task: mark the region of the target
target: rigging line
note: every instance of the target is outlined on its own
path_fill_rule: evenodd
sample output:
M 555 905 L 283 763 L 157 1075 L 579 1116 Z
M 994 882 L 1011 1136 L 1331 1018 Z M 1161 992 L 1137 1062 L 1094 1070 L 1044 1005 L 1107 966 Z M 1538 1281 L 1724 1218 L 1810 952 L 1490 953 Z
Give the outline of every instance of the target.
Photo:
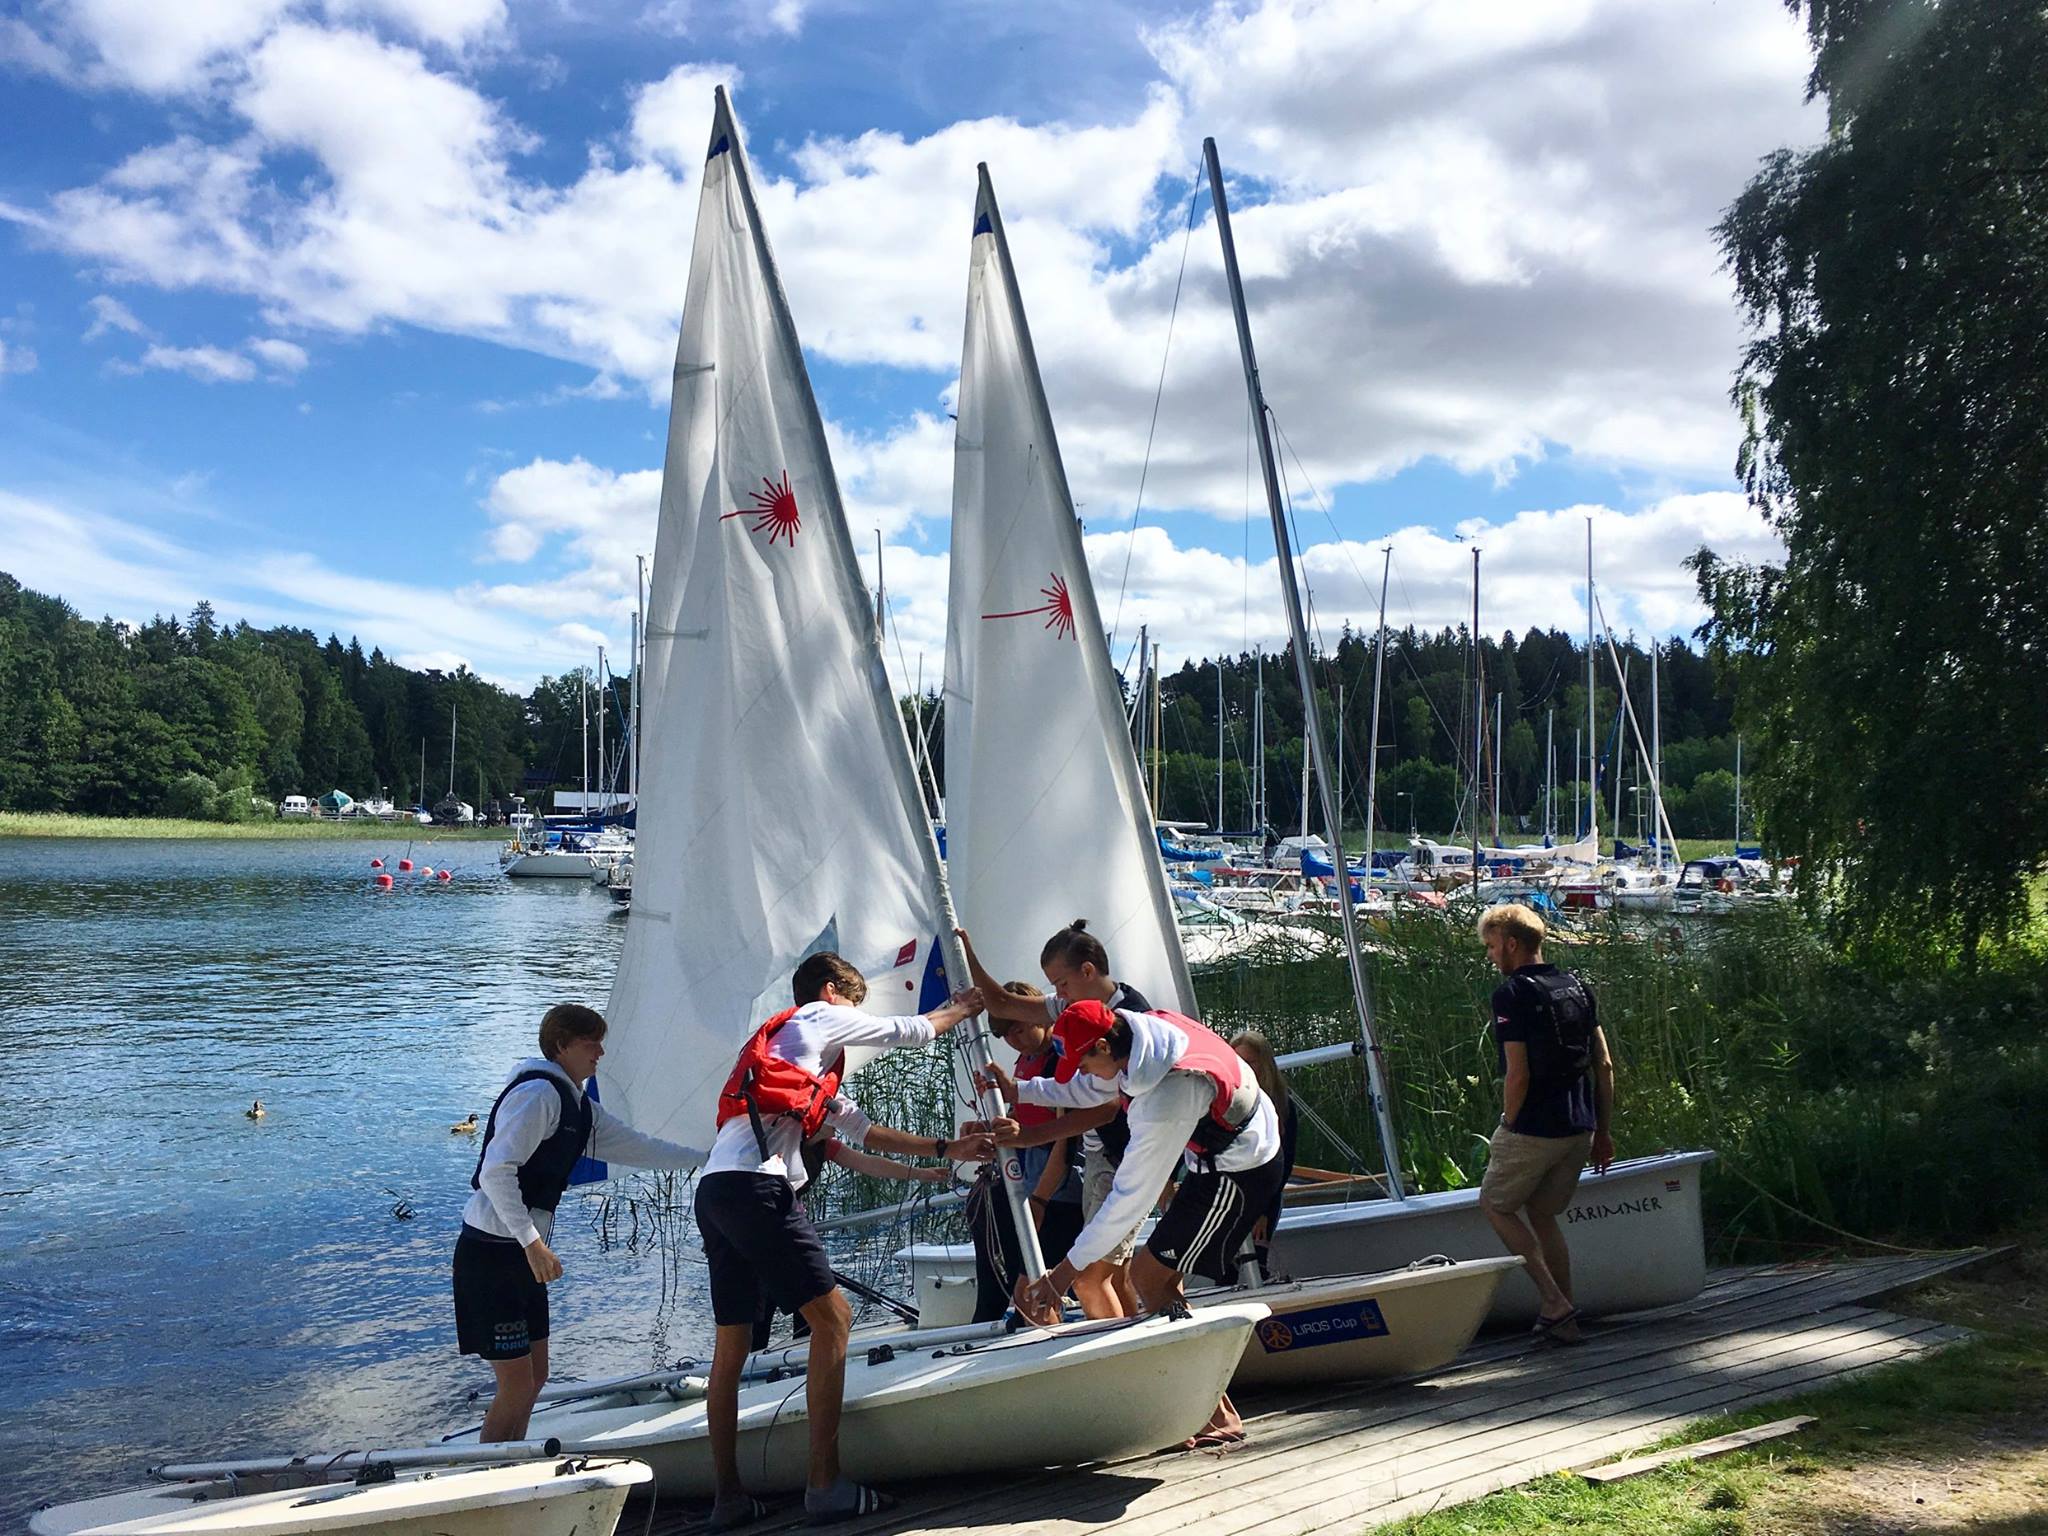
M 1138 523 L 1142 514 L 1143 494 L 1149 473 L 1149 465 L 1161 407 L 1173 332 L 1184 281 L 1185 267 L 1203 181 L 1199 169 L 1192 179 L 1192 189 L 1180 263 L 1171 307 L 1139 484 L 1126 545 L 1126 557 L 1120 581 L 1117 606 L 1110 633 L 1111 647 L 1119 627 L 1126 595 Z

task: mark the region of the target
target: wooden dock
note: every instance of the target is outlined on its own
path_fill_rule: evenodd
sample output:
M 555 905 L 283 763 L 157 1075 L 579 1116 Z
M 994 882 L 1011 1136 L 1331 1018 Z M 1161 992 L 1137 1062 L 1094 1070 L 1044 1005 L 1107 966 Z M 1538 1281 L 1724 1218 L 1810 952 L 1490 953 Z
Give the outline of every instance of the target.
M 986 1536 L 1107 1528 L 1116 1536 L 1301 1536 L 1360 1528 L 1472 1499 L 1556 1471 L 1587 1466 L 1665 1437 L 1691 1421 L 1771 1401 L 1940 1347 L 1964 1336 L 1963 1330 L 1876 1309 L 1870 1304 L 1987 1257 L 1975 1251 L 1952 1255 L 1721 1269 L 1700 1296 L 1676 1306 L 1588 1324 L 1586 1344 L 1572 1349 L 1516 1337 L 1484 1339 L 1449 1368 L 1407 1382 L 1242 1400 L 1250 1439 L 1229 1453 L 1164 1454 L 1083 1469 L 1008 1474 L 894 1487 L 900 1502 L 883 1516 L 837 1528 L 857 1536 L 915 1532 Z M 700 1530 L 705 1508 L 658 1509 L 651 1536 L 683 1536 Z M 800 1500 L 788 1499 L 761 1533 L 804 1529 Z M 634 1505 L 619 1528 L 640 1530 L 648 1510 Z

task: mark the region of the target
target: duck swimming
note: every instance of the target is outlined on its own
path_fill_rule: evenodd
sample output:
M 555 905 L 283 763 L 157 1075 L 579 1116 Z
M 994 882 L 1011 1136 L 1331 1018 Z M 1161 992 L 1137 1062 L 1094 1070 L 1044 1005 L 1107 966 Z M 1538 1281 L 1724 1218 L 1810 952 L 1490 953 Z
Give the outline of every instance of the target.
M 253 1102 L 251 1107 L 244 1112 L 246 1118 L 253 1120 L 259 1120 L 265 1117 L 267 1112 L 261 1100 L 257 1099 Z
M 450 1126 L 450 1134 L 474 1134 L 478 1128 L 476 1115 L 472 1112 L 462 1120 Z

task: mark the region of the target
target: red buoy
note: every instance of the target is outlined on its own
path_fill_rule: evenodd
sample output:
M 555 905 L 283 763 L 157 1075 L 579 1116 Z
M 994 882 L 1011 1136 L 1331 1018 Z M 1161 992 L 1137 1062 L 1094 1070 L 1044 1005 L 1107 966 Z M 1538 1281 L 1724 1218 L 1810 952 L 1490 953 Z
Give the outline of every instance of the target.
M 370 868 L 380 870 L 384 868 L 384 860 L 380 857 L 375 857 L 370 862 Z
M 448 882 L 452 880 L 452 871 L 448 869 L 444 868 L 437 872 L 437 879 L 442 882 Z
M 402 858 L 399 862 L 398 868 L 402 871 L 410 871 L 414 869 L 414 864 L 412 860 L 408 858 Z
M 394 884 L 393 877 L 388 873 L 381 873 L 375 876 L 374 884 L 378 890 L 391 890 Z

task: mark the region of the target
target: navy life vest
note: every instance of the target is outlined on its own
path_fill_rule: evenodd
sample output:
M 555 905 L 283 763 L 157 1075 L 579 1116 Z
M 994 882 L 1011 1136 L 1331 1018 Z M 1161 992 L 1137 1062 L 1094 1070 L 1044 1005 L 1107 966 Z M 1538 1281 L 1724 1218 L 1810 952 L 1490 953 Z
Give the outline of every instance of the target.
M 1570 1083 L 1583 1076 L 1592 1067 L 1595 1012 L 1590 992 L 1575 974 L 1559 970 L 1546 974 L 1515 973 L 1510 982 L 1534 1004 L 1537 1017 L 1544 1022 L 1542 1062 L 1532 1053 L 1531 1076 L 1551 1086 Z
M 497 1114 L 506 1097 L 517 1087 L 532 1081 L 545 1081 L 555 1089 L 562 1105 L 557 1131 L 543 1141 L 516 1170 L 523 1203 L 531 1210 L 555 1211 L 570 1182 L 571 1172 L 588 1144 L 595 1118 L 587 1097 L 578 1094 L 560 1074 L 536 1068 L 519 1073 L 502 1091 L 490 1112 L 471 1188 L 479 1189 L 483 1162 L 495 1132 Z

